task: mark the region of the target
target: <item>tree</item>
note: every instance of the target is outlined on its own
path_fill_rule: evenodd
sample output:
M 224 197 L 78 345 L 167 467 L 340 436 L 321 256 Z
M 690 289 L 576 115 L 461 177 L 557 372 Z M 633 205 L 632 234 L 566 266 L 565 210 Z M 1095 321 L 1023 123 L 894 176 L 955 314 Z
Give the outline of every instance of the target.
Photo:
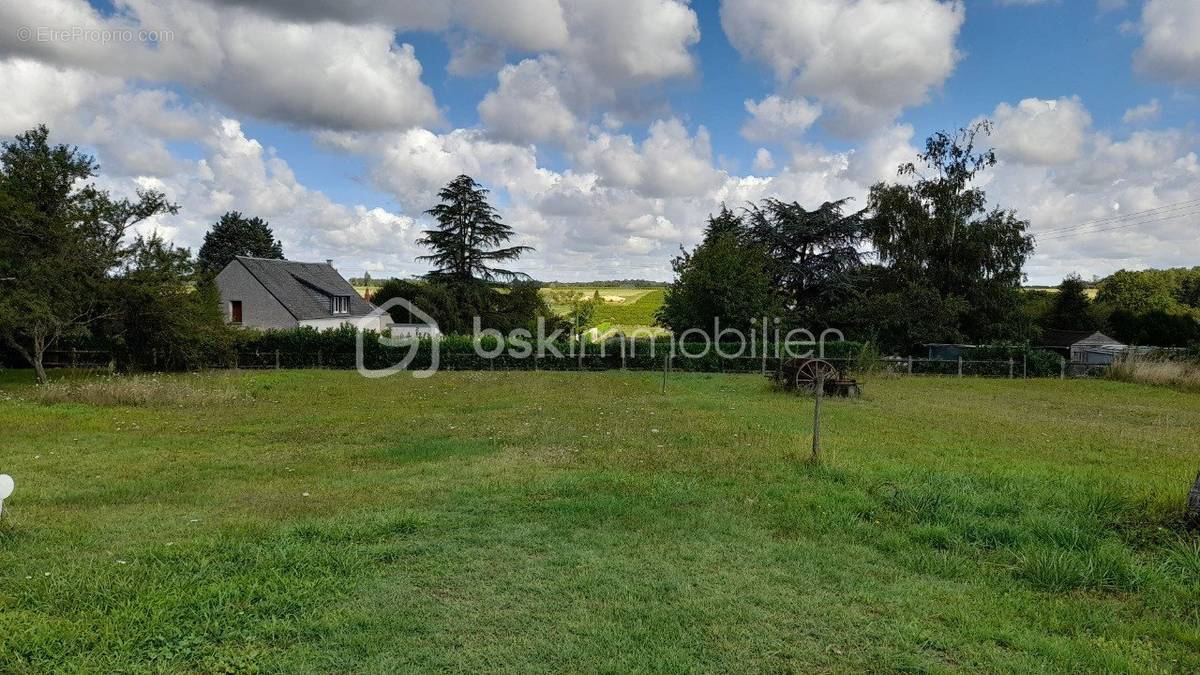
M 975 146 L 978 135 L 990 133 L 990 123 L 985 121 L 951 135 L 940 131 L 929 138 L 919 159 L 928 175 L 911 162 L 900 166 L 898 174 L 911 182 L 873 185 L 869 193 L 867 232 L 881 264 L 889 271 L 876 279 L 884 285 L 873 293 L 910 293 L 915 288 L 926 289 L 919 294 L 945 308 L 962 307 L 962 311 L 940 341 L 949 341 L 955 337 L 981 343 L 1025 338 L 1030 327 L 1021 309 L 1020 284 L 1024 279 L 1023 266 L 1034 248 L 1033 238 L 1025 233 L 1029 222 L 1019 219 L 1014 212 L 997 208 L 988 210 L 985 191 L 975 185 L 976 176 L 996 163 L 993 151 L 978 151 Z M 921 307 L 908 307 L 918 318 L 925 310 Z M 918 330 L 916 334 L 928 335 L 928 331 Z
M 568 309 L 564 318 L 575 332 L 581 332 L 592 323 L 596 313 L 603 305 L 603 301 L 597 289 L 590 298 L 568 291 L 569 295 L 567 302 Z
M 1086 293 L 1087 285 L 1078 274 L 1069 274 L 1060 284 L 1059 291 L 1054 297 L 1052 306 L 1042 322 L 1042 327 L 1048 329 L 1090 330 L 1097 326 L 1091 302 Z
M 779 304 L 772 282 L 770 258 L 759 244 L 743 240 L 744 227 L 731 227 L 730 218 L 738 219 L 724 209 L 718 216 L 711 216 L 704 240 L 690 253 L 681 249 L 681 254 L 671 262 L 677 278 L 666 291 L 663 304 L 657 314 L 657 321 L 677 333 L 693 328 L 711 332 L 718 317 L 722 327 L 747 331 L 755 326 L 750 320 L 776 316 Z
M 764 251 L 771 260 L 772 285 L 781 295 L 793 318 L 809 329 L 823 328 L 828 321 L 830 310 L 846 296 L 854 272 L 861 267 L 861 255 L 858 248 L 865 236 L 861 211 L 846 216 L 843 212 L 847 200 L 825 203 L 815 210 L 808 211 L 796 202 L 787 203 L 776 199 L 766 199 L 759 205 L 751 205 L 746 211 L 745 236 Z M 717 231 L 733 231 L 728 224 L 723 222 Z M 718 217 L 724 221 L 728 216 L 724 212 Z
M 391 279 L 382 283 L 375 292 L 372 301 L 377 305 L 382 305 L 393 298 L 403 298 L 422 310 L 436 321 L 441 332 L 448 334 L 471 334 L 474 318 L 479 317 L 482 328 L 493 328 L 506 333 L 516 328 L 535 330 L 538 317 L 547 318 L 551 324 L 556 321 L 549 307 L 541 297 L 536 283 L 515 283 L 504 294 L 483 283 L 441 283 L 423 280 L 417 281 Z M 415 319 L 404 306 L 396 305 L 389 310 L 392 319 L 399 323 L 413 323 Z
M 47 127 L 40 125 L 3 144 L 0 154 L 0 290 L 0 337 L 34 368 L 39 382 L 45 383 L 44 354 L 64 338 L 83 334 L 100 315 L 101 302 L 111 272 L 127 254 L 121 243 L 129 227 L 156 214 L 177 212 L 177 207 L 158 191 L 138 191 L 137 200 L 115 199 L 89 181 L 97 175 L 98 167 L 93 158 L 68 145 L 49 145 Z
M 1104 305 L 1111 311 L 1125 311 L 1133 314 L 1154 311 L 1170 312 L 1178 309 L 1178 301 L 1172 292 L 1173 288 L 1170 278 L 1160 270 L 1131 271 L 1119 270 L 1100 282 L 1097 297 L 1097 302 Z
M 417 258 L 432 263 L 435 269 L 426 276 L 431 280 L 457 282 L 484 281 L 507 281 L 530 278 L 526 274 L 490 266 L 494 263 L 515 259 L 533 248 L 526 246 L 501 246 L 515 235 L 512 228 L 503 222 L 486 198 L 488 191 L 467 175 L 459 175 L 438 193 L 441 203 L 426 211 L 438 221 L 437 229 L 426 230 L 417 243 L 431 248 L 434 253 Z
M 218 292 L 210 280 L 197 277 L 190 250 L 169 244 L 156 233 L 148 237 L 139 236 L 129 250 L 127 259 L 114 276 L 108 295 L 108 310 L 98 326 L 100 336 L 123 369 L 158 369 L 195 368 L 224 360 L 231 345 L 232 336 L 219 309 Z
M 283 259 L 284 255 L 281 243 L 274 236 L 268 222 L 258 217 L 246 218 L 238 211 L 231 211 L 222 215 L 205 236 L 197 258 L 199 271 L 206 276 L 216 275 L 237 256 L 246 256 L 273 259 Z

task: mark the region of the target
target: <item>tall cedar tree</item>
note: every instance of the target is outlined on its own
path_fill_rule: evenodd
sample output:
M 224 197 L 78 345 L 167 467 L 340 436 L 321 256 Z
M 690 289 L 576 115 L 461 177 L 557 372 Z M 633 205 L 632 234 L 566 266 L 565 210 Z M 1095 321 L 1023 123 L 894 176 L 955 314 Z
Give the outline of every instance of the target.
M 899 175 L 913 180 L 907 184 L 876 184 L 870 189 L 868 234 L 882 264 L 888 267 L 886 291 L 894 291 L 913 298 L 921 296 L 926 304 L 931 300 L 941 305 L 931 316 L 958 315 L 935 336 L 917 329 L 924 339 L 983 342 L 1021 339 L 1029 327 L 1021 325 L 1019 286 L 1024 279 L 1023 266 L 1034 247 L 1033 238 L 1025 233 L 1029 222 L 1018 218 L 1013 211 L 987 208 L 986 193 L 972 182 L 978 174 L 996 163 L 994 151 L 976 151 L 977 136 L 990 134 L 991 122 L 984 121 L 950 135 L 940 131 L 929 138 L 919 160 L 931 174 L 924 173 L 912 162 L 900 166 Z M 929 312 L 928 307 L 912 306 L 906 310 L 911 313 Z
M 812 330 L 824 328 L 831 311 L 849 291 L 852 275 L 863 265 L 858 247 L 865 237 L 862 211 L 844 215 L 846 199 L 825 203 L 811 212 L 795 202 L 788 203 L 775 199 L 766 199 L 759 205 L 751 205 L 746 209 L 747 235 L 770 257 L 773 285 L 783 296 L 785 306 L 792 320 Z
M 197 258 L 198 268 L 202 275 L 209 276 L 217 274 L 237 256 L 247 256 L 272 259 L 283 259 L 284 255 L 281 243 L 274 236 L 268 222 L 258 217 L 246 218 L 238 211 L 230 211 L 223 215 L 205 236 Z
M 35 368 L 39 382 L 45 382 L 44 355 L 64 338 L 84 334 L 92 323 L 102 317 L 103 295 L 111 273 L 129 253 L 121 243 L 129 227 L 156 214 L 176 212 L 178 208 L 157 191 L 139 191 L 137 200 L 115 199 L 89 182 L 97 175 L 98 165 L 74 146 L 48 144 L 49 129 L 41 125 L 4 144 L 0 159 L 0 337 Z
M 435 269 L 425 276 L 432 281 L 464 282 L 477 281 L 493 282 L 529 279 L 526 274 L 491 266 L 494 263 L 515 259 L 533 248 L 526 246 L 500 247 L 514 235 L 512 228 L 505 224 L 487 200 L 488 191 L 466 175 L 459 175 L 438 193 L 441 203 L 425 212 L 438 220 L 438 229 L 424 230 L 424 235 L 417 243 L 431 248 L 434 253 L 417 258 L 432 263 Z

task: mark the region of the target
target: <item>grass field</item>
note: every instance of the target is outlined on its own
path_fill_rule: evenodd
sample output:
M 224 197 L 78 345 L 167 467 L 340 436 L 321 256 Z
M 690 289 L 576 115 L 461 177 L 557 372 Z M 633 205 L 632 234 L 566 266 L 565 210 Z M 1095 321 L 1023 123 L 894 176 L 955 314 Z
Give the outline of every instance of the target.
M 1119 382 L 919 379 L 868 381 L 863 401 L 826 400 L 824 463 L 807 463 L 812 402 L 769 391 L 759 376 L 674 375 L 664 397 L 659 375 L 644 373 L 444 373 L 430 379 L 365 380 L 350 371 L 279 372 L 177 376 L 147 387 L 139 406 L 40 402 L 26 372 L 0 373 L 0 468 L 18 481 L 0 524 L 0 671 L 395 672 L 399 670 L 739 671 L 836 670 L 1194 671 L 1200 668 L 1200 543 L 1178 523 L 1183 496 L 1199 465 L 1200 395 Z M 77 400 L 112 401 L 99 387 L 69 391 Z
M 655 314 L 663 302 L 665 288 L 642 288 L 638 289 L 618 288 L 602 288 L 564 287 L 562 288 L 545 288 L 541 290 L 549 300 L 553 311 L 563 313 L 569 309 L 566 305 L 557 301 L 571 294 L 581 298 L 592 298 L 594 293 L 599 293 L 604 303 L 596 312 L 593 318 L 592 325 L 610 324 L 628 333 L 637 328 L 655 326 Z

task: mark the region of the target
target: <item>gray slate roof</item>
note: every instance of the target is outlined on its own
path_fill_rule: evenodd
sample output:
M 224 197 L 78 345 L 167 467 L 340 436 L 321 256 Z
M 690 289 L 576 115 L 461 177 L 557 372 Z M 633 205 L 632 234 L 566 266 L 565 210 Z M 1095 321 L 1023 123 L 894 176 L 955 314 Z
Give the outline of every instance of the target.
M 1095 346 L 1103 345 L 1124 346 L 1122 343 L 1099 332 L 1091 331 L 1047 330 L 1043 334 L 1037 346 L 1068 348 L 1076 345 Z
M 298 320 L 342 317 L 347 316 L 365 316 L 375 308 L 360 296 L 350 283 L 346 280 L 328 263 L 314 263 L 238 256 L 234 259 L 240 263 Z M 350 314 L 332 315 L 329 299 L 333 296 L 348 296 L 350 300 Z

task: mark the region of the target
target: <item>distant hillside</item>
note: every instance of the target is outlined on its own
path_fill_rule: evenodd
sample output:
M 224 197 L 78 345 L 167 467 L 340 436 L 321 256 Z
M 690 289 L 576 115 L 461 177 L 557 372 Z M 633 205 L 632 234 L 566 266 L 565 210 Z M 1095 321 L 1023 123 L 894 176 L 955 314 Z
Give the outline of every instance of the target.
M 612 288 L 633 289 L 666 288 L 670 282 L 639 279 L 623 279 L 621 280 L 595 281 L 579 282 L 541 281 L 539 283 L 547 288 Z

